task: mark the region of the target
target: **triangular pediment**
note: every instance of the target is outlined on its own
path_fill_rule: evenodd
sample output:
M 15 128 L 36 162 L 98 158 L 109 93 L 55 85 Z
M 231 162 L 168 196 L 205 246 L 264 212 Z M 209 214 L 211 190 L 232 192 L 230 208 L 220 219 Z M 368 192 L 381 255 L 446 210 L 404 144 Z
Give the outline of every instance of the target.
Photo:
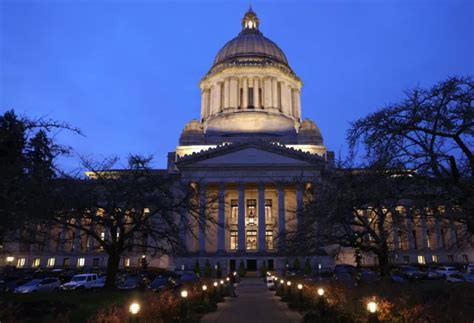
M 266 165 L 271 166 L 313 166 L 323 162 L 322 158 L 318 156 L 304 153 L 294 150 L 272 144 L 265 143 L 261 144 L 258 143 L 254 144 L 236 144 L 219 147 L 180 159 L 177 164 L 183 166 L 232 166 L 262 166 Z

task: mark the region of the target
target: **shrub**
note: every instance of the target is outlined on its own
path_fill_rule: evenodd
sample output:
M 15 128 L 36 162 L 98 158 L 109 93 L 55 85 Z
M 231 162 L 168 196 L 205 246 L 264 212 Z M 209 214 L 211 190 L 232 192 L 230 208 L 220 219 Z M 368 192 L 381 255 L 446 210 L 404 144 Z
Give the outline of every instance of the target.
M 196 275 L 200 277 L 201 277 L 201 271 L 200 266 L 198 261 L 196 260 L 194 267 L 194 270 L 193 270 Z
M 217 278 L 221 278 L 222 276 L 222 270 L 219 262 L 217 262 L 216 275 Z
M 301 266 L 299 261 L 298 258 L 296 258 L 293 265 L 294 269 L 299 270 L 301 269 Z
M 264 277 L 266 276 L 268 270 L 267 268 L 266 261 L 263 261 L 261 266 L 260 269 L 261 276 Z
M 206 278 L 210 278 L 211 276 L 211 266 L 208 259 L 207 261 L 206 259 L 204 270 L 204 275 Z
M 305 261 L 304 268 L 304 274 L 309 275 L 312 273 L 312 269 L 311 265 L 310 260 L 308 257 Z

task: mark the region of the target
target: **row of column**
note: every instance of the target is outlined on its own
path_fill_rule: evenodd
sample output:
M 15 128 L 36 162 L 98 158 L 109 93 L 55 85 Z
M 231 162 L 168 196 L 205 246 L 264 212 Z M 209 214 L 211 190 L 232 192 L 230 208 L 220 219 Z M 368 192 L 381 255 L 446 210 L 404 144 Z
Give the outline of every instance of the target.
M 226 225 L 225 220 L 226 216 L 225 211 L 225 183 L 219 183 L 217 215 L 217 252 L 225 252 Z M 261 183 L 258 186 L 258 191 L 257 212 L 258 216 L 257 239 L 257 243 L 258 251 L 262 252 L 266 251 L 266 229 L 265 206 L 265 184 Z M 238 247 L 237 251 L 244 252 L 246 244 L 246 230 L 245 219 L 246 213 L 245 184 L 238 184 L 238 212 L 237 216 L 238 236 Z M 198 252 L 206 252 L 206 185 L 200 185 L 199 192 L 200 208 L 198 236 Z M 285 192 L 284 186 L 280 185 L 277 190 L 278 210 L 278 226 L 279 248 L 284 248 L 284 239 L 286 231 Z M 303 205 L 303 193 L 301 188 L 297 185 L 296 192 L 296 199 L 297 211 Z
M 290 115 L 296 118 L 300 118 L 300 91 L 289 84 L 278 80 L 272 77 L 261 78 L 245 78 L 229 77 L 221 81 L 216 83 L 209 88 L 202 89 L 201 98 L 201 116 L 203 120 L 211 115 L 219 113 L 225 110 L 241 108 L 243 109 L 252 108 L 276 109 L 285 114 Z M 249 95 L 251 90 L 254 95 Z

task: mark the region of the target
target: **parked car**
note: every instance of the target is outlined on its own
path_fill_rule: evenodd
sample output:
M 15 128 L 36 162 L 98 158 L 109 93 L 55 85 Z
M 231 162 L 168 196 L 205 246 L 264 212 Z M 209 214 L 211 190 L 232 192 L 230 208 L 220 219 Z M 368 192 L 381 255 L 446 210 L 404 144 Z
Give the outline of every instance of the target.
M 358 277 L 362 282 L 369 283 L 374 282 L 380 279 L 378 273 L 370 269 L 364 268 L 363 268 L 358 271 Z
M 412 266 L 400 266 L 398 270 L 401 274 L 405 275 L 408 279 L 413 280 L 419 280 L 428 278 L 428 275 L 417 268 Z
M 474 263 L 471 263 L 467 265 L 466 269 L 467 273 L 474 274 Z
M 148 279 L 138 274 L 133 274 L 135 275 L 128 275 L 123 282 L 117 285 L 118 290 L 119 289 L 125 290 L 140 289 L 148 289 L 150 284 Z
M 98 276 L 97 274 L 81 274 L 77 275 L 74 275 L 71 280 L 71 281 L 60 286 L 63 290 L 89 289 L 96 287 Z
M 57 290 L 61 284 L 59 279 L 58 278 L 50 277 L 52 278 L 38 279 L 34 279 L 22 285 L 15 288 L 14 293 L 21 293 L 42 292 L 47 292 L 55 290 Z
M 275 286 L 273 279 L 271 276 L 266 276 L 264 279 L 266 285 L 268 289 L 273 290 Z
M 455 273 L 447 273 L 446 276 L 446 281 L 449 282 L 465 282 L 466 280 L 466 279 L 463 274 L 462 274 L 458 272 L 453 272 Z
M 466 282 L 472 282 L 470 283 L 474 282 L 474 274 L 468 273 L 463 274 L 464 277 Z
M 106 279 L 106 275 L 100 275 L 92 288 L 98 289 L 103 288 L 104 288 Z M 123 282 L 123 278 L 121 276 L 117 275 L 115 281 L 115 286 L 117 286 Z
M 445 277 L 446 279 L 448 274 L 457 273 L 459 272 L 457 268 L 450 266 L 444 266 L 440 267 L 435 271 L 443 275 L 444 279 Z
M 443 274 L 435 270 L 432 269 L 425 272 L 427 276 L 428 279 L 442 279 L 444 278 Z
M 183 284 L 195 282 L 199 280 L 199 278 L 194 272 L 190 271 L 185 271 L 187 272 L 184 272 L 180 275 L 178 277 L 176 281 L 177 284 L 179 285 L 183 285 Z
M 165 276 L 158 276 L 151 282 L 150 287 L 150 289 L 155 292 L 159 292 L 166 289 L 175 287 L 175 282 L 171 277 Z

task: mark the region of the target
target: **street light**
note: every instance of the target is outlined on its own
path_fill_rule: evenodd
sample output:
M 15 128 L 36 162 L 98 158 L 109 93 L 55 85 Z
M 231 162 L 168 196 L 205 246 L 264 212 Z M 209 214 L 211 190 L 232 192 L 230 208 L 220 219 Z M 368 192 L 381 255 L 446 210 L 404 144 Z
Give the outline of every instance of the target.
M 129 313 L 131 314 L 130 321 L 130 322 L 134 322 L 132 321 L 138 322 L 138 314 L 140 310 L 140 304 L 139 304 L 135 302 L 129 306 Z
M 202 285 L 202 290 L 205 292 L 207 289 L 207 285 Z
M 182 302 L 181 319 L 182 321 L 186 321 L 187 317 L 187 302 L 186 302 L 188 295 L 188 291 L 186 290 L 182 290 L 181 293 Z
M 302 288 L 303 290 L 303 286 L 300 282 L 297 286 L 299 296 L 299 300 L 301 303 L 303 299 Z
M 378 305 L 376 301 L 374 300 L 367 302 L 367 309 L 369 312 L 368 322 L 370 323 L 374 323 L 379 322 L 377 313 L 378 307 Z
M 213 284 L 214 288 L 213 295 L 214 295 L 214 299 L 217 299 L 217 293 L 218 283 L 216 280 Z
M 291 281 L 288 280 L 287 282 L 288 290 L 288 295 L 291 295 Z
M 188 292 L 186 290 L 182 290 L 181 292 L 181 296 L 184 300 L 185 299 L 188 297 Z
M 318 288 L 317 293 L 321 298 L 323 296 L 325 292 L 323 288 Z

